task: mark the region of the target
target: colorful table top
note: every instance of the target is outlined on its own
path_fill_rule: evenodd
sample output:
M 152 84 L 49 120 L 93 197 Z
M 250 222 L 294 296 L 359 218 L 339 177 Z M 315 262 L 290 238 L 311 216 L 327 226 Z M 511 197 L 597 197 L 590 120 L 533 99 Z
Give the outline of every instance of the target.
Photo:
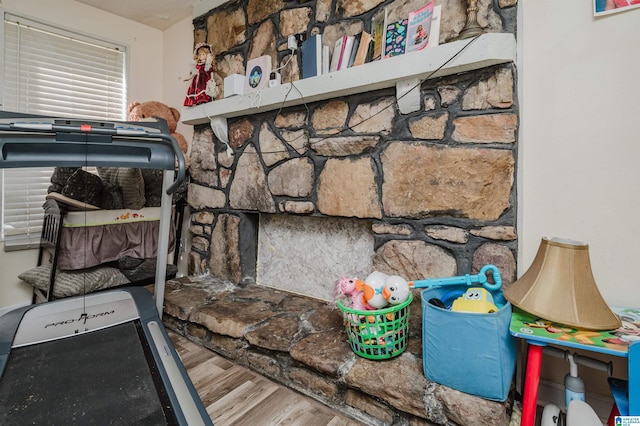
M 640 340 L 640 308 L 611 307 L 612 311 L 622 320 L 622 326 L 616 330 L 600 331 L 586 330 L 551 322 L 514 307 L 510 327 L 510 333 L 515 336 L 526 340 L 530 343 L 539 344 L 552 344 L 603 353 L 616 356 L 627 357 L 628 347 L 633 341 Z

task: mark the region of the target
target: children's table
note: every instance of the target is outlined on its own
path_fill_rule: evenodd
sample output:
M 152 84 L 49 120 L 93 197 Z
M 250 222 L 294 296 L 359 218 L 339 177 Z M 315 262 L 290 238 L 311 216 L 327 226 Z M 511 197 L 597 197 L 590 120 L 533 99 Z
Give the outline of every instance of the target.
M 612 307 L 613 312 L 623 320 L 623 326 L 616 330 L 602 331 L 596 331 L 580 329 L 551 322 L 514 307 L 510 327 L 510 333 L 514 336 L 525 340 L 528 345 L 527 359 L 526 363 L 521 426 L 534 426 L 535 420 L 543 347 L 550 344 L 628 358 L 628 375 L 627 394 L 615 392 L 617 409 L 621 415 L 627 415 L 640 416 L 640 339 L 640 308 Z M 616 380 L 616 385 L 620 384 L 621 380 Z

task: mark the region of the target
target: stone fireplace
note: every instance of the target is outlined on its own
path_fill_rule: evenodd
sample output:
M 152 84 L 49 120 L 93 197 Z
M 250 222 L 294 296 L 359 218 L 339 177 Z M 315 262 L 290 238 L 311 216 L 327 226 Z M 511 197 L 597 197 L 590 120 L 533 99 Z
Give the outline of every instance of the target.
M 322 83 L 313 85 L 313 79 L 300 80 L 299 49 L 293 56 L 287 46 L 287 36 L 322 32 L 325 43 L 331 45 L 338 36 L 368 30 L 371 18 L 386 7 L 390 20 L 420 6 L 421 1 L 369 2 L 339 2 L 335 10 L 328 9 L 331 2 L 321 1 L 296 4 L 280 1 L 228 2 L 194 20 L 194 43 L 209 41 L 216 52 L 218 82 L 233 72 L 243 74 L 247 59 L 269 54 L 281 69 L 283 86 L 183 109 L 183 122 L 194 125 L 188 200 L 192 209 L 191 226 L 190 274 L 210 273 L 233 282 L 256 282 L 322 298 L 330 298 L 333 282 L 342 274 L 363 277 L 373 269 L 413 279 L 475 273 L 487 262 L 499 266 L 506 284 L 516 279 L 516 173 L 518 112 L 515 91 L 517 76 L 512 57 L 481 53 L 497 44 L 512 43 L 515 23 L 515 7 L 494 7 L 491 2 L 480 2 L 479 19 L 489 32 L 476 41 L 450 41 L 463 25 L 465 16 L 457 1 L 435 2 L 443 6 L 440 46 L 415 53 L 417 62 L 389 59 L 318 77 Z M 401 82 L 386 82 L 386 68 L 400 68 L 390 75 Z M 401 86 L 413 86 L 408 96 Z
M 318 299 L 331 300 L 334 281 L 342 275 L 364 277 L 373 270 L 400 275 L 408 280 L 477 273 L 487 262 L 498 266 L 506 285 L 516 280 L 517 226 L 516 184 L 518 109 L 516 93 L 515 38 L 516 1 L 479 0 L 478 20 L 487 32 L 476 39 L 454 40 L 467 20 L 463 0 L 435 0 L 443 9 L 439 46 L 304 80 L 300 78 L 301 51 L 290 52 L 286 39 L 291 35 L 322 33 L 323 43 L 332 46 L 338 37 L 370 30 L 371 18 L 386 9 L 390 21 L 424 5 L 424 0 L 304 1 L 266 0 L 244 0 L 222 3 L 194 20 L 194 43 L 210 42 L 217 60 L 216 82 L 233 73 L 244 74 L 247 60 L 269 54 L 274 67 L 281 67 L 282 85 L 247 95 L 216 100 L 182 110 L 182 121 L 195 126 L 190 156 L 188 203 L 191 209 L 190 226 L 189 276 L 228 281 L 244 296 L 195 296 L 189 312 L 177 307 L 175 317 L 187 322 L 175 327 L 206 345 L 253 368 L 260 363 L 246 353 L 264 360 L 264 375 L 280 377 L 269 370 L 301 361 L 295 349 L 307 328 L 306 316 L 293 324 L 282 347 L 256 343 L 251 334 L 258 329 L 279 341 L 283 338 L 261 318 L 246 318 L 228 305 L 228 300 L 262 306 L 275 296 L 259 289 L 243 290 L 245 284 L 255 283 Z M 393 362 L 401 370 L 411 364 L 420 376 L 420 302 L 412 310 L 411 349 Z M 330 336 L 335 345 L 320 354 L 323 362 L 337 356 L 336 365 L 349 366 L 354 362 L 343 352 L 344 338 Z M 331 379 L 340 390 L 348 380 L 339 367 L 325 378 L 323 368 L 312 367 L 313 384 Z M 359 390 L 400 410 L 412 412 L 387 397 L 356 386 Z M 428 401 L 436 392 L 423 378 L 414 384 Z M 420 405 L 415 414 L 433 421 L 437 417 Z M 291 314 L 268 310 L 278 324 Z M 200 299 L 220 304 L 220 310 L 201 305 Z M 334 318 L 321 308 L 312 309 L 324 319 Z M 446 415 L 462 425 L 465 414 Z M 356 365 L 374 366 L 358 359 Z M 448 398 L 435 395 L 440 404 Z M 331 333 L 340 333 L 332 322 Z M 234 323 L 234 333 L 225 328 Z M 499 403 L 492 409 L 505 410 Z

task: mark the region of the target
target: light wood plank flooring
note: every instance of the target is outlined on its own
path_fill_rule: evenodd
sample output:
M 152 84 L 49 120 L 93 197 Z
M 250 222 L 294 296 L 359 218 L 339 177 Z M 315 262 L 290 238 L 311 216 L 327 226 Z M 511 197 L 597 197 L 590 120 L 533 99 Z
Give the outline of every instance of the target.
M 354 426 L 362 424 L 338 413 L 312 399 L 305 397 L 294 391 L 273 382 L 241 366 L 235 364 L 211 351 L 188 340 L 174 333 L 168 332 L 195 387 L 215 425 L 220 426 L 230 425 L 239 426 L 269 425 L 340 426 Z

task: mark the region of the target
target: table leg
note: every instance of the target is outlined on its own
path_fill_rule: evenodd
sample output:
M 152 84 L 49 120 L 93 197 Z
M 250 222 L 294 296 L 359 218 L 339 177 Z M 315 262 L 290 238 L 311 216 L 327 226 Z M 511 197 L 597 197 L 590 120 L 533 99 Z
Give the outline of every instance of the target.
M 538 391 L 540 376 L 543 346 L 529 343 L 524 387 L 522 414 L 521 426 L 534 426 L 536 414 Z
M 640 380 L 637 379 L 640 377 L 640 341 L 633 341 L 629 348 L 628 357 L 628 388 L 629 410 L 629 416 L 640 416 Z

